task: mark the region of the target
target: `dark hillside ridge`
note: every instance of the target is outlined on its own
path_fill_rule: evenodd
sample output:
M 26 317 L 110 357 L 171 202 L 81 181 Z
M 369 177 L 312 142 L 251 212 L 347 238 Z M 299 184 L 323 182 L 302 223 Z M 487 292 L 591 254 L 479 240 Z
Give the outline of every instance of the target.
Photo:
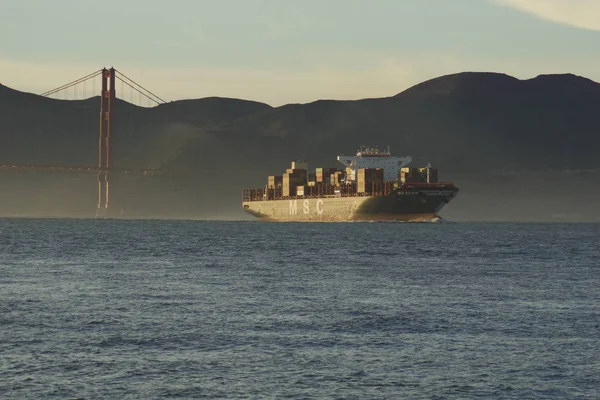
M 118 164 L 135 167 L 175 167 L 179 169 L 204 168 L 203 159 L 215 167 L 231 166 L 232 160 L 243 160 L 244 165 L 253 164 L 256 168 L 267 167 L 291 158 L 307 158 L 323 164 L 341 152 L 352 153 L 359 144 L 376 143 L 391 146 L 394 153 L 411 154 L 417 159 L 423 158 L 449 171 L 536 169 L 584 169 L 600 167 L 596 153 L 600 146 L 600 85 L 588 79 L 572 75 L 542 75 L 532 79 L 520 80 L 503 74 L 466 72 L 437 78 L 419 84 L 389 98 L 342 101 L 331 100 L 273 108 L 265 104 L 251 101 L 213 97 L 172 102 L 152 108 L 140 108 L 120 100 L 115 108 L 114 145 Z M 77 101 L 54 100 L 0 86 L 0 162 L 95 164 L 98 117 L 98 97 Z M 229 157 L 222 157 L 220 153 L 226 151 Z
M 348 101 L 322 100 L 306 104 L 292 104 L 274 108 L 268 105 L 252 101 L 214 97 L 170 102 L 153 108 L 141 108 L 118 99 L 115 109 L 112 141 L 115 166 L 138 168 L 158 168 L 170 171 L 176 176 L 167 202 L 158 198 L 162 212 L 178 207 L 177 202 L 186 202 L 179 215 L 194 215 L 196 204 L 233 207 L 242 188 L 263 185 L 266 175 L 281 173 L 292 159 L 307 159 L 312 167 L 336 166 L 335 155 L 354 153 L 359 145 L 390 145 L 394 155 L 411 155 L 416 165 L 431 163 L 440 169 L 442 177 L 464 174 L 476 174 L 493 177 L 517 171 L 533 171 L 592 170 L 600 167 L 600 84 L 572 74 L 542 75 L 532 79 L 520 80 L 504 74 L 465 72 L 428 80 L 391 97 Z M 32 164 L 97 165 L 99 97 L 76 101 L 54 100 L 0 86 L 0 164 Z M 147 199 L 146 195 L 137 195 L 136 186 L 122 183 L 132 198 Z M 167 183 L 163 182 L 151 192 L 158 197 Z M 144 216 L 152 215 L 157 206 L 148 204 Z M 4 181 L 9 183 L 12 175 L 7 172 Z M 61 193 L 72 191 L 61 186 Z
M 600 162 L 595 155 L 600 147 L 600 85 L 592 81 L 572 75 L 543 76 L 523 81 L 503 74 L 487 73 L 463 73 L 437 78 L 420 84 L 390 98 L 349 101 L 318 101 L 311 104 L 282 106 L 258 115 L 251 115 L 215 129 L 209 132 L 229 143 L 240 143 L 251 137 L 251 143 L 245 143 L 240 147 L 247 148 L 253 145 L 260 156 L 278 154 L 284 159 L 292 157 L 308 157 L 322 163 L 339 152 L 352 153 L 358 144 L 377 143 L 391 146 L 394 153 L 411 154 L 417 159 L 425 159 L 445 170 L 452 171 L 542 169 L 580 169 L 599 168 Z M 198 145 L 192 143 L 187 152 L 194 153 Z
M 80 165 L 95 165 L 97 154 L 99 97 L 73 101 L 57 100 L 17 91 L 0 85 L 0 163 Z M 189 138 L 202 135 L 204 131 L 248 115 L 271 109 L 269 105 L 251 101 L 214 97 L 172 102 L 152 108 L 142 108 L 118 99 L 114 108 L 113 143 L 117 165 L 143 168 L 152 166 L 159 167 L 166 160 L 177 155 Z

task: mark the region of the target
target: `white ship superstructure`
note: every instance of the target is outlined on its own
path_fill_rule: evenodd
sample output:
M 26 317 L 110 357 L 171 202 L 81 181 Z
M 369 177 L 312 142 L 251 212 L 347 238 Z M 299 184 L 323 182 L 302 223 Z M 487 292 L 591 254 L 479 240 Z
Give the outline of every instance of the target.
M 376 147 L 361 147 L 355 156 L 338 155 L 336 159 L 347 167 L 347 172 L 346 181 L 356 181 L 356 171 L 363 168 L 368 169 L 381 168 L 384 172 L 384 181 L 397 181 L 400 169 L 408 165 L 413 160 L 408 156 L 400 157 L 390 156 L 389 148 L 385 151 L 381 151 Z

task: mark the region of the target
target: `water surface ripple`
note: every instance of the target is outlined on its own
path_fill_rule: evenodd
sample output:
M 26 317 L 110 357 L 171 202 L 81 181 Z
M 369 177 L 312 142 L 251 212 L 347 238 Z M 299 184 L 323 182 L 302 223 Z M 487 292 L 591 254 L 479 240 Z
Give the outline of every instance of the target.
M 226 398 L 451 399 L 596 399 L 600 398 L 600 224 L 404 224 L 388 223 L 306 224 L 231 222 L 0 219 L 0 399 Z

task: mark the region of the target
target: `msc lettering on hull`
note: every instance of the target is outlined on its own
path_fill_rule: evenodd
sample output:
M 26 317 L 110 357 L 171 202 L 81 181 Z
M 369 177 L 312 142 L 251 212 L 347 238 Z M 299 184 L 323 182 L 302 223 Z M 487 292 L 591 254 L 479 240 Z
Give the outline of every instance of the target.
M 294 215 L 298 215 L 298 200 L 289 200 L 289 214 L 290 216 Z M 306 215 L 310 214 L 311 210 L 311 201 L 308 199 L 304 199 L 302 205 L 302 212 Z M 315 203 L 316 203 L 314 209 L 318 215 L 322 215 L 324 208 L 324 203 L 322 199 L 318 199 Z

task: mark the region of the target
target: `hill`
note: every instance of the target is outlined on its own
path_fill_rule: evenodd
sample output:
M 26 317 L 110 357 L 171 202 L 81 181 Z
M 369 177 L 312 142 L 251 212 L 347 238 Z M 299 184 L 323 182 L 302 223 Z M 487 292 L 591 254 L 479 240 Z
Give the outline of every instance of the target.
M 480 73 L 463 73 L 434 79 L 418 85 L 390 98 L 349 101 L 319 101 L 308 104 L 288 105 L 245 117 L 212 130 L 211 134 L 230 143 L 244 143 L 242 147 L 254 144 L 258 154 L 281 154 L 283 158 L 311 156 L 319 163 L 325 162 L 338 152 L 352 153 L 359 144 L 389 144 L 396 153 L 411 154 L 418 160 L 427 160 L 449 172 L 495 171 L 529 169 L 584 169 L 600 167 L 600 163 L 594 155 L 600 147 L 600 115 L 596 110 L 600 109 L 600 85 L 589 80 L 571 75 L 542 76 L 529 80 L 521 81 L 505 75 Z M 198 147 L 190 146 L 186 151 L 193 155 L 201 144 L 197 143 Z
M 262 186 L 266 174 L 280 173 L 292 158 L 307 159 L 313 166 L 334 166 L 337 153 L 353 153 L 360 144 L 390 145 L 394 154 L 411 154 L 417 164 L 431 163 L 440 168 L 443 177 L 478 176 L 470 192 L 491 193 L 484 187 L 490 179 L 525 171 L 529 173 L 600 169 L 600 123 L 600 85 L 588 79 L 572 75 L 544 75 L 528 80 L 520 80 L 503 74 L 466 72 L 428 80 L 391 97 L 350 101 L 322 100 L 307 104 L 291 104 L 274 108 L 262 103 L 235 99 L 213 98 L 177 101 L 151 108 L 141 108 L 119 100 L 116 105 L 114 129 L 115 165 L 130 167 L 167 169 L 173 173 L 173 179 L 159 184 L 123 182 L 115 201 L 121 201 L 120 210 L 140 216 L 202 217 L 237 210 L 239 191 L 246 186 Z M 79 101 L 54 100 L 0 86 L 0 163 L 96 165 L 99 101 L 98 97 Z M 27 214 L 28 210 L 16 194 L 11 204 L 0 204 L 0 208 Z M 41 190 L 43 199 L 54 197 L 60 180 Z M 66 212 L 72 212 L 74 200 L 64 200 Z M 7 174 L 1 181 L 18 191 Z M 59 205 L 44 208 L 46 214 Z
M 96 165 L 97 159 L 99 97 L 74 101 L 58 100 L 21 92 L 0 85 L 0 163 L 82 165 Z M 142 108 L 118 99 L 114 107 L 113 134 L 112 139 L 116 151 L 114 161 L 117 165 L 131 167 L 159 167 L 179 154 L 189 138 L 202 137 L 206 130 L 251 114 L 255 114 L 272 108 L 266 104 L 245 100 L 212 97 L 200 99 L 177 101 L 160 105 L 153 108 Z

